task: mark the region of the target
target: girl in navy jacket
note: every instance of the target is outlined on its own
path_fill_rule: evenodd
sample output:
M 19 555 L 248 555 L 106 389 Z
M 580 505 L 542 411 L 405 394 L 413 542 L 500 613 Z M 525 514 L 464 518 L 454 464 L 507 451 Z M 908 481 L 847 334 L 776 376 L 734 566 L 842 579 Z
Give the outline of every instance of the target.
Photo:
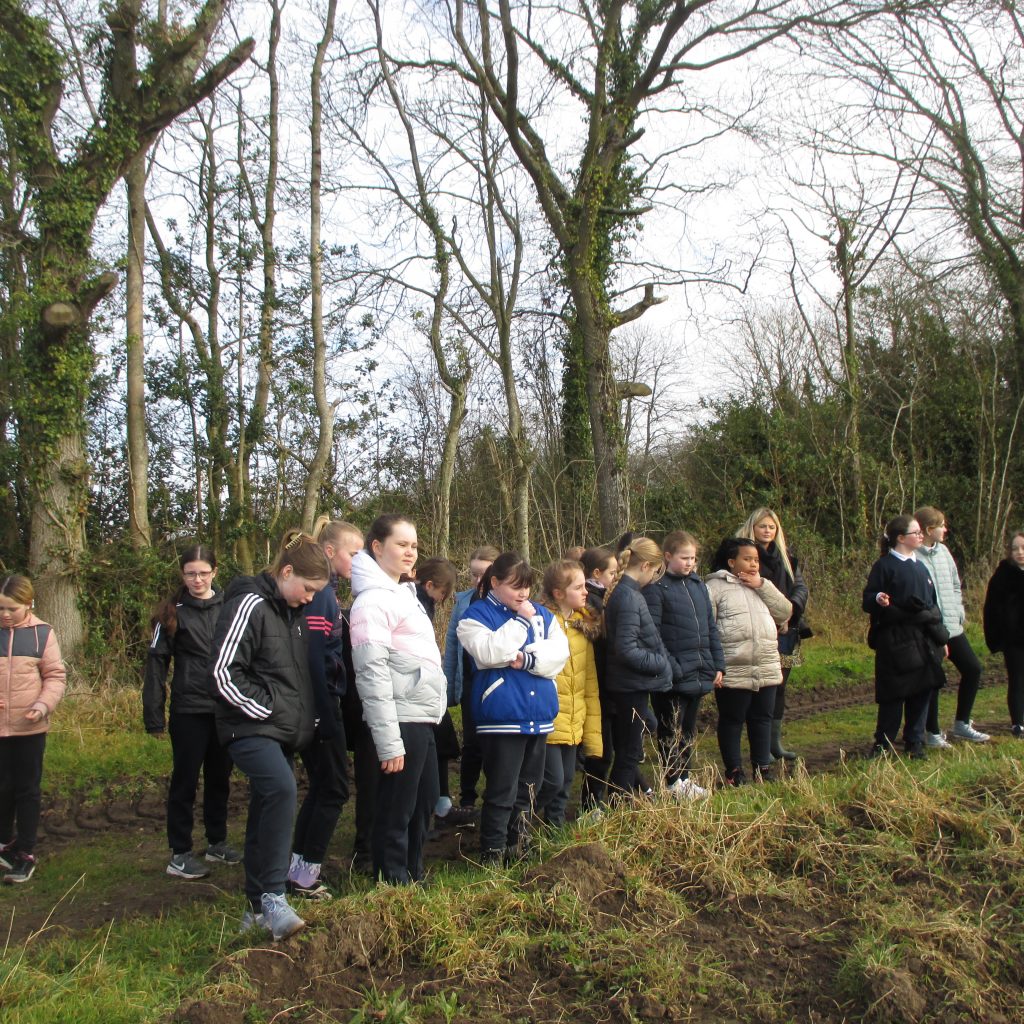
M 680 800 L 706 797 L 709 793 L 690 779 L 689 773 L 700 701 L 723 679 L 725 660 L 708 589 L 695 570 L 699 545 L 695 537 L 684 531 L 676 531 L 666 536 L 663 547 L 666 570 L 663 577 L 642 590 L 654 623 L 664 642 L 672 673 L 672 687 L 668 692 L 655 694 L 652 701 L 657 720 L 657 735 L 668 791 Z
M 549 610 L 529 601 L 534 571 L 516 552 L 505 552 L 488 568 L 480 587 L 480 599 L 471 604 L 457 626 L 458 638 L 473 663 L 471 703 L 482 753 L 486 784 L 480 823 L 482 860 L 492 862 L 519 854 L 525 840 L 526 820 L 543 779 L 546 737 L 552 730 L 559 707 L 555 680 L 569 656 L 568 641 Z

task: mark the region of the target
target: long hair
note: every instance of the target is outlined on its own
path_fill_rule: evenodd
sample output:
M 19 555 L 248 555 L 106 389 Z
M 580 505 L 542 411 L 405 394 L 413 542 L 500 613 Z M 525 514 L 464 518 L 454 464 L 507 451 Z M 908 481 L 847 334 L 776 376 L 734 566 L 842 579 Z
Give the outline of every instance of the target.
M 908 532 L 910 525 L 915 521 L 913 515 L 901 514 L 889 520 L 880 541 L 880 550 L 883 555 L 890 553 L 896 546 L 899 536 L 904 535 Z
M 771 518 L 775 525 L 777 530 L 774 543 L 779 554 L 784 568 L 791 581 L 795 579 L 788 551 L 788 547 L 780 518 L 773 510 L 767 507 L 761 507 L 754 510 L 737 532 L 736 536 L 749 539 L 757 542 L 753 531 L 755 525 L 763 519 Z
M 349 522 L 332 520 L 326 515 L 321 515 L 314 524 L 311 534 L 323 548 L 328 544 L 339 545 L 344 538 L 349 536 L 357 538 L 362 542 L 363 536 L 362 531 L 357 527 Z
M 914 512 L 913 518 L 917 520 L 922 530 L 926 532 L 928 529 L 942 525 L 945 521 L 945 516 L 940 510 L 932 506 L 923 506 Z
M 31 606 L 34 599 L 34 589 L 31 581 L 26 575 L 12 574 L 5 577 L 0 584 L 0 596 L 4 596 L 18 604 Z
M 565 558 L 551 563 L 544 572 L 542 583 L 542 594 L 545 605 L 553 611 L 557 610 L 558 606 L 554 591 L 559 590 L 564 591 L 577 573 L 585 573 L 581 561 Z
M 292 528 L 285 533 L 276 557 L 270 569 L 271 574 L 278 577 L 289 565 L 297 576 L 313 581 L 330 580 L 330 564 L 320 544 L 311 536 L 296 528 Z
M 151 627 L 162 626 L 172 635 L 177 631 L 177 606 L 188 593 L 188 589 L 182 582 L 168 597 L 158 603 L 151 616 Z M 209 564 L 214 571 L 217 567 L 216 555 L 211 547 L 197 543 L 183 550 L 179 558 L 179 568 L 182 574 L 187 563 L 200 561 Z

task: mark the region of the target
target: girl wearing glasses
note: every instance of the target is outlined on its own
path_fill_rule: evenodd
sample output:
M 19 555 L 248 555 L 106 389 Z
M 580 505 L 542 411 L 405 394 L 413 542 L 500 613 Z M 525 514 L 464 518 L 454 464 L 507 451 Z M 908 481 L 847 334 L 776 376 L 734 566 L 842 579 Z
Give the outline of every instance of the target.
M 206 862 L 237 863 L 242 855 L 227 844 L 227 810 L 232 760 L 216 737 L 215 702 L 209 688 L 207 670 L 213 634 L 223 603 L 223 594 L 213 588 L 217 572 L 215 553 L 204 545 L 195 545 L 183 552 L 180 559 L 181 585 L 155 609 L 152 619 L 153 634 L 145 665 L 142 695 L 144 725 L 151 737 L 171 737 L 172 771 L 167 800 L 167 832 L 171 855 L 165 871 L 173 877 L 190 880 L 208 876 L 209 868 L 193 854 L 194 807 L 200 771 L 204 780 L 203 823 L 207 840 Z M 171 683 L 169 715 L 165 715 L 168 671 L 173 659 L 174 667 Z
M 918 520 L 908 515 L 899 515 L 888 522 L 881 543 L 881 556 L 871 569 L 863 595 L 862 609 L 871 616 L 867 642 L 875 652 L 875 685 L 878 710 L 874 754 L 883 755 L 894 749 L 902 719 L 904 749 L 911 759 L 924 759 L 925 726 L 931 692 L 945 683 L 942 664 L 949 635 L 943 624 L 932 577 L 915 554 L 925 538 Z

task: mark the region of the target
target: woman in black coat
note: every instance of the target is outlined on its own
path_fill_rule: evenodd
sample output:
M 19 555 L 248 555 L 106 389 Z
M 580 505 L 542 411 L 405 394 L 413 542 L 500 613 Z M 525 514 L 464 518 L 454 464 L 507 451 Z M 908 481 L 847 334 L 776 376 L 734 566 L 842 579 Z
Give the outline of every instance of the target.
M 905 716 L 903 735 L 905 752 L 913 759 L 924 759 L 924 730 L 931 691 L 945 683 L 942 666 L 948 634 L 942 623 L 931 576 L 914 554 L 923 541 L 923 533 L 917 521 L 909 515 L 900 515 L 888 522 L 881 544 L 882 555 L 872 567 L 863 596 L 863 610 L 872 617 L 867 641 L 875 652 L 875 682 L 878 711 L 874 752 L 881 755 L 894 748 L 901 721 Z
M 761 576 L 769 580 L 792 604 L 793 612 L 789 622 L 779 629 L 778 641 L 782 668 L 782 682 L 776 690 L 771 732 L 770 753 L 776 759 L 796 760 L 796 753 L 785 748 L 782 743 L 782 724 L 785 708 L 786 685 L 792 669 L 802 663 L 799 648 L 801 636 L 810 633 L 802 620 L 808 599 L 808 589 L 802 576 L 797 559 L 788 548 L 780 518 L 774 511 L 762 506 L 752 513 L 736 535 L 753 540 L 758 547 Z
M 984 605 L 983 619 L 986 644 L 993 653 L 1002 652 L 1006 666 L 1008 686 L 1007 699 L 1013 738 L 1024 740 L 1024 531 L 1018 531 L 1010 539 L 1007 558 L 1000 562 L 989 582 Z

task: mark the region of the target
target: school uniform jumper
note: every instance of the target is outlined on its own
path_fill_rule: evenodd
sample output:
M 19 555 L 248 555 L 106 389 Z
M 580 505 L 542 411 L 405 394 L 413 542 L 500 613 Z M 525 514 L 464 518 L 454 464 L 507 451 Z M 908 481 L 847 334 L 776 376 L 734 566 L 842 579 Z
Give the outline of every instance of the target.
M 0 711 L 0 844 L 13 843 L 5 856 L 32 855 L 36 843 L 41 804 L 41 778 L 46 735 L 50 727 L 50 717 L 65 691 L 66 675 L 59 646 L 51 626 L 30 613 L 21 624 L 0 629 L 0 692 L 4 706 Z M 34 708 L 44 712 L 38 723 L 27 720 L 24 714 Z
M 434 727 L 441 721 L 446 707 L 447 688 L 432 623 L 416 596 L 414 583 L 399 584 L 386 575 L 366 550 L 354 555 L 351 580 L 354 599 L 351 615 L 352 652 L 358 691 L 379 764 L 400 756 L 405 758 L 402 771 L 378 774 L 371 847 L 374 874 L 386 882 L 403 885 L 423 878 L 423 846 L 439 791 Z
M 237 577 L 228 588 L 212 642 L 210 677 L 217 704 L 216 715 L 218 734 L 237 767 L 250 779 L 250 800 L 244 850 L 245 890 L 251 906 L 259 912 L 263 894 L 283 895 L 290 860 L 292 828 L 296 807 L 296 786 L 292 757 L 313 741 L 315 709 L 309 670 L 308 627 L 301 609 L 291 608 L 281 596 L 275 578 L 267 571 L 253 577 Z
M 193 849 L 194 808 L 200 773 L 203 777 L 203 824 L 208 845 L 212 846 L 226 841 L 230 776 L 233 766 L 230 755 L 217 738 L 216 701 L 209 687 L 208 670 L 212 642 L 223 603 L 223 592 L 216 591 L 208 598 L 196 598 L 183 589 L 175 607 L 176 624 L 173 630 L 163 623 L 156 623 L 145 663 L 142 692 L 143 718 L 146 731 L 154 736 L 169 731 L 172 754 L 172 769 L 167 798 L 167 838 L 173 855 L 188 853 Z M 173 672 L 170 688 L 170 705 L 165 726 L 165 708 L 167 704 L 167 675 L 173 660 Z
M 471 604 L 457 626 L 458 639 L 472 660 L 472 707 L 482 754 L 486 784 L 480 823 L 481 856 L 487 861 L 518 854 L 525 839 L 526 820 L 542 783 L 546 737 L 551 732 L 559 708 L 555 679 L 569 656 L 568 641 L 551 612 L 539 605 L 529 618 L 515 613 L 490 595 Z M 520 651 L 524 657 L 523 668 L 513 669 L 510 665 Z

